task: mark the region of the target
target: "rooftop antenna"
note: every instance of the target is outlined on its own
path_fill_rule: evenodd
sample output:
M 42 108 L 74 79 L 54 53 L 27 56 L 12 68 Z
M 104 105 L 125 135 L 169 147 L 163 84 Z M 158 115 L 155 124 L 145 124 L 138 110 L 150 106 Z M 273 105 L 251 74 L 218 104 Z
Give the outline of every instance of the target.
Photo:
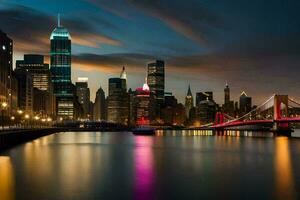
M 62 26 L 61 25 L 60 20 L 60 14 L 58 14 L 58 27 Z

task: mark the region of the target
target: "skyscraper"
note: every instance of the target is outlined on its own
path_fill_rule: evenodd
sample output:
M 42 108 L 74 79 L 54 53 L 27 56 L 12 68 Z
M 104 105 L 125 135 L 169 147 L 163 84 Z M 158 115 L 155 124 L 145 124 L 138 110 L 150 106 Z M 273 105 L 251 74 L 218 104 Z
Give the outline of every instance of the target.
M 106 102 L 105 97 L 105 93 L 102 88 L 101 86 L 96 93 L 95 102 L 93 108 L 93 117 L 94 121 L 96 121 L 105 120 L 106 118 L 106 105 L 105 107 Z
M 76 83 L 76 94 L 78 98 L 79 103 L 82 105 L 83 110 L 83 114 L 84 118 L 89 118 L 90 112 L 90 89 L 88 87 L 88 78 L 83 77 L 79 77 L 77 82 Z
M 239 103 L 239 109 L 240 115 L 243 115 L 251 111 L 252 105 L 252 98 L 248 96 L 247 95 L 244 91 L 243 91 L 240 96 Z
M 147 78 L 150 89 L 151 94 L 153 95 L 156 103 L 156 111 L 158 112 L 157 114 L 159 117 L 159 111 L 164 102 L 165 84 L 165 65 L 164 61 L 160 60 L 155 60 L 157 61 L 148 64 L 148 76 Z
M 53 94 L 53 86 L 51 80 L 51 73 L 48 64 L 44 63 L 44 56 L 42 55 L 31 54 L 27 54 L 25 55 L 24 56 L 24 60 L 17 60 L 16 63 L 16 68 L 19 69 L 23 69 L 30 73 L 32 75 L 34 91 L 34 106 L 34 111 L 37 112 L 49 115 L 51 115 L 55 114 L 55 98 Z
M 33 86 L 38 89 L 41 90 L 46 91 L 50 91 L 51 83 L 51 78 L 50 73 L 49 64 L 44 63 L 44 57 L 43 55 L 29 54 L 25 54 L 24 56 L 24 60 L 17 60 L 16 63 L 16 68 L 21 68 L 26 70 L 32 75 L 33 79 Z
M 147 83 L 147 78 L 142 88 L 137 88 L 135 92 L 134 101 L 134 112 L 135 120 L 137 125 L 149 125 L 150 123 L 150 91 L 149 87 Z
M 193 102 L 193 98 L 192 93 L 190 87 L 190 85 L 189 85 L 187 94 L 185 99 L 185 103 L 186 117 L 189 118 L 189 115 L 190 111 L 194 104 Z
M 129 111 L 128 110 L 128 98 L 126 82 L 126 76 L 124 76 L 125 70 L 124 66 L 121 74 L 119 78 L 110 78 L 109 81 L 109 92 L 108 99 L 107 112 L 107 116 L 108 120 L 116 123 L 127 124 L 128 122 Z
M 230 98 L 230 89 L 228 84 L 226 83 L 224 90 L 224 103 L 222 107 L 223 112 L 233 117 L 234 116 L 235 116 L 234 110 L 235 112 L 234 105 L 234 101 L 231 101 Z
M 230 89 L 227 83 L 226 84 L 226 85 L 224 89 L 224 104 L 228 104 L 230 101 Z
M 73 119 L 74 111 L 73 93 L 72 89 L 71 76 L 71 37 L 67 29 L 61 26 L 59 17 L 58 19 L 58 26 L 55 28 L 50 37 L 51 43 L 50 57 L 50 61 L 52 77 L 52 81 L 54 89 L 54 95 L 56 96 L 57 110 L 57 117 L 65 119 Z
M 10 81 L 12 70 L 12 60 L 13 46 L 13 42 L 5 33 L 0 30 L 0 105 L 5 102 L 9 105 L 8 109 L 10 109 L 11 99 L 10 100 L 10 95 L 11 81 Z

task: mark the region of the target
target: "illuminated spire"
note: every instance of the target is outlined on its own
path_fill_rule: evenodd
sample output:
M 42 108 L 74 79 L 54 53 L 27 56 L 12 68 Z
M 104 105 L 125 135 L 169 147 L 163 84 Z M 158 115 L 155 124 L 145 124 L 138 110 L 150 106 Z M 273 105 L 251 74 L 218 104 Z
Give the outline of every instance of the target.
M 60 16 L 60 14 L 58 14 L 58 19 L 57 17 L 58 22 L 57 20 L 57 26 L 60 27 L 61 27 Z
M 192 96 L 192 93 L 190 88 L 190 84 L 189 83 L 188 89 L 187 96 Z
M 147 83 L 147 76 L 146 76 L 144 85 L 143 86 L 143 91 L 149 91 L 150 89 Z
M 126 79 L 127 81 L 127 77 L 124 65 L 121 73 L 120 76 L 121 79 Z

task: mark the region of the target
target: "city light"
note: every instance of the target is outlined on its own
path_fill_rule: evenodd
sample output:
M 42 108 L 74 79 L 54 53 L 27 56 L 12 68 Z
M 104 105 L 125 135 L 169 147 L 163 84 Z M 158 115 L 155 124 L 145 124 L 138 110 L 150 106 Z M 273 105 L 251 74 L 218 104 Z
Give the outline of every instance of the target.
M 5 109 L 8 105 L 6 102 L 4 102 L 1 104 L 2 108 L 4 108 Z
M 26 118 L 24 119 L 29 119 L 31 117 L 27 114 L 26 113 L 24 117 Z

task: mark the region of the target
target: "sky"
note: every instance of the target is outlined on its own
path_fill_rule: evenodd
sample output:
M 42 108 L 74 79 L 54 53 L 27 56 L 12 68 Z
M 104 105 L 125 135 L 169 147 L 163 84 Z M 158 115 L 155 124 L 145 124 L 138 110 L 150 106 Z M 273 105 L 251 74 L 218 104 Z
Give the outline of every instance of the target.
M 104 89 L 107 95 L 108 78 L 119 76 L 122 66 L 126 66 L 128 87 L 134 89 L 142 86 L 147 72 L 147 63 L 156 59 L 163 59 L 166 64 L 166 91 L 171 92 L 178 98 L 179 102 L 183 102 L 190 83 L 194 97 L 196 92 L 207 91 L 213 91 L 215 100 L 219 103 L 223 103 L 223 90 L 226 82 L 230 85 L 232 98 L 236 101 L 242 91 L 253 97 L 253 103 L 259 104 L 273 94 L 287 94 L 300 101 L 300 18 L 298 12 L 300 8 L 300 1 L 294 0 L 149 0 L 0 0 L 0 29 L 11 37 L 14 42 L 14 60 L 23 59 L 23 54 L 29 53 L 44 54 L 47 61 L 50 48 L 50 35 L 57 23 L 57 14 L 61 13 L 61 24 L 68 29 L 72 38 L 72 81 L 76 81 L 78 77 L 88 77 L 91 91 L 91 99 L 94 100 L 95 93 L 100 86 Z

